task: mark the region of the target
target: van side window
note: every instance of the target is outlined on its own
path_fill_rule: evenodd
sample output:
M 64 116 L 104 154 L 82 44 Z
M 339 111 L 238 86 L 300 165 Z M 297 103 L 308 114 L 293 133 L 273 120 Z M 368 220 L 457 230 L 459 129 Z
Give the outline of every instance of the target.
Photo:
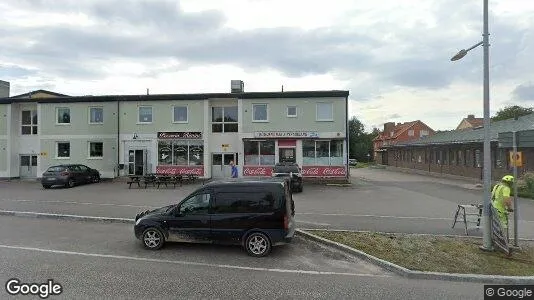
M 214 213 L 260 213 L 272 211 L 274 204 L 274 198 L 271 192 L 267 191 L 256 191 L 254 192 L 221 192 L 216 194 L 213 210 Z
M 210 200 L 210 194 L 197 194 L 188 199 L 181 204 L 180 209 L 180 213 L 188 215 L 195 214 L 207 214 L 209 206 Z

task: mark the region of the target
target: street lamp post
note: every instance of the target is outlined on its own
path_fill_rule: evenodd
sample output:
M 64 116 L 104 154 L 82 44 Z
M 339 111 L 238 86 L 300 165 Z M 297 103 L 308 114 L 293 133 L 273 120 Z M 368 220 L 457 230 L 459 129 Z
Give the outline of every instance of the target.
M 491 149 L 490 142 L 490 118 L 489 105 L 490 99 L 489 94 L 490 90 L 489 83 L 489 21 L 488 0 L 483 0 L 483 39 L 482 41 L 467 49 L 463 49 L 450 59 L 451 61 L 455 61 L 464 57 L 467 53 L 469 51 L 481 45 L 483 46 L 484 57 L 483 58 L 483 71 L 484 75 L 483 90 L 484 128 L 483 159 L 483 202 L 484 206 L 483 215 L 483 245 L 480 249 L 489 251 L 493 250 L 491 235 L 491 224 L 490 217 L 491 205 L 490 201 L 491 179 L 491 157 L 490 153 Z

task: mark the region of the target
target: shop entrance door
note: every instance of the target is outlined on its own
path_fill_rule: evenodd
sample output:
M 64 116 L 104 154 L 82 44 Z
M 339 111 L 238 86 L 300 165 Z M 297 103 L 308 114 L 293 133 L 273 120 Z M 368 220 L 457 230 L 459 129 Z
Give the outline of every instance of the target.
M 36 178 L 37 176 L 37 155 L 20 155 L 20 172 L 19 174 L 20 178 Z
M 148 152 L 146 149 L 130 149 L 128 155 L 128 175 L 138 175 L 142 176 L 147 174 Z
M 237 165 L 238 153 L 212 153 L 212 178 L 225 178 L 231 177 L 231 171 L 230 162 L 233 161 Z
M 285 162 L 296 163 L 296 149 L 294 148 L 279 148 L 279 162 Z

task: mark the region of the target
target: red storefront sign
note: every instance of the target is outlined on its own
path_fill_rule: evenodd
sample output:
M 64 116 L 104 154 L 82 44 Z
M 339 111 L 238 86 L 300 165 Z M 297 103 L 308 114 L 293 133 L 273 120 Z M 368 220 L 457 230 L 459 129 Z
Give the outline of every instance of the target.
M 192 175 L 203 176 L 204 174 L 204 166 L 186 166 L 164 165 L 159 165 L 157 166 L 156 167 L 156 173 L 158 174 L 175 175 Z
M 344 177 L 346 176 L 346 172 L 345 167 L 341 166 L 303 166 L 302 169 L 302 173 L 303 177 Z
M 158 132 L 158 138 L 161 139 L 202 139 L 202 132 Z
M 243 169 L 243 176 L 265 176 L 269 177 L 272 176 L 272 166 L 244 166 Z

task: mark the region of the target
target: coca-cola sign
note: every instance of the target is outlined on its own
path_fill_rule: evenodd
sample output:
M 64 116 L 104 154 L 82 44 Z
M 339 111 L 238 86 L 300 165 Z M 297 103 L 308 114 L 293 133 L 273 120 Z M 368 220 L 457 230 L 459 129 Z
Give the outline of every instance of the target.
M 158 132 L 158 139 L 202 139 L 202 132 Z
M 270 177 L 272 174 L 272 166 L 244 166 L 243 169 L 243 176 L 258 176 L 262 177 L 265 176 Z
M 302 169 L 302 175 L 305 177 L 342 177 L 346 176 L 346 171 L 345 167 L 341 166 L 303 166 Z
M 158 174 L 173 175 L 192 175 L 203 176 L 204 174 L 204 166 L 184 166 L 164 165 L 160 165 L 156 167 L 156 173 Z

